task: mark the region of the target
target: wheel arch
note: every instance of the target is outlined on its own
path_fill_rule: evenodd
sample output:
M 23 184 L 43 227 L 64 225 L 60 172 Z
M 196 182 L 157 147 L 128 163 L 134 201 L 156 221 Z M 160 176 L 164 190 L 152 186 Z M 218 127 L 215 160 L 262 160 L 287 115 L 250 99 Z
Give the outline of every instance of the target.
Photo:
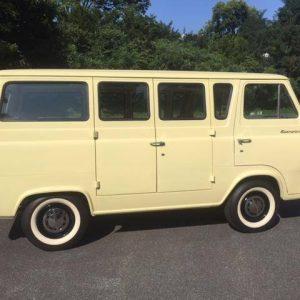
M 91 216 L 93 216 L 93 209 L 91 200 L 87 193 L 81 192 L 82 191 L 66 190 L 60 190 L 62 191 L 48 192 L 33 192 L 22 196 L 18 202 L 17 206 L 16 207 L 14 215 L 15 215 L 14 220 L 9 233 L 9 237 L 12 239 L 15 239 L 19 237 L 22 230 L 21 229 L 20 218 L 21 220 L 21 215 L 25 207 L 34 200 L 38 198 L 45 197 L 57 197 L 72 196 L 83 201 L 87 206 L 89 210 Z
M 279 176 L 274 174 L 266 173 L 262 173 L 260 174 L 246 174 L 236 179 L 228 190 L 225 196 L 222 201 L 222 204 L 225 204 L 232 193 L 238 186 L 247 181 L 251 181 L 258 180 L 266 181 L 270 183 L 275 187 L 278 192 L 281 199 L 285 197 L 287 194 L 286 186 L 284 180 Z

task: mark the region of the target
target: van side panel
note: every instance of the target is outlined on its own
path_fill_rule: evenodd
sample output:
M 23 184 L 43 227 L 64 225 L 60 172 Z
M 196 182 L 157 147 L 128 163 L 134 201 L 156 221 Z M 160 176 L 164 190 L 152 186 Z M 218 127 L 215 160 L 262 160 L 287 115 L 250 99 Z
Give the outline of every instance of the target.
M 89 102 L 89 120 L 80 122 L 30 122 L 0 121 L 0 147 L 1 151 L 0 168 L 0 188 L 1 192 L 0 211 L 0 216 L 14 216 L 17 208 L 25 196 L 34 193 L 77 191 L 83 191 L 86 195 L 93 196 L 95 193 L 95 156 L 93 134 L 93 101 Z M 87 78 L 69 78 L 60 78 L 59 81 L 82 81 L 88 83 L 89 98 L 92 99 L 92 88 L 91 79 Z M 18 82 L 37 81 L 36 77 L 13 77 L 13 82 Z M 58 77 L 39 77 L 38 81 L 58 81 Z M 5 83 L 12 80 L 11 78 L 1 78 L 1 87 Z
M 100 201 L 96 202 L 94 207 L 95 215 L 109 214 L 113 214 L 129 212 L 158 211 L 161 210 L 184 209 L 207 207 L 215 207 L 224 203 L 231 192 L 241 181 L 254 176 L 269 176 L 273 178 L 278 182 L 281 195 L 282 198 L 288 200 L 299 199 L 300 195 L 287 195 L 284 180 L 280 174 L 271 168 L 267 167 L 251 166 L 242 167 L 226 169 L 226 173 L 224 173 L 224 169 L 220 169 L 220 171 L 216 173 L 216 182 L 214 185 L 212 190 L 190 191 L 179 192 L 157 193 L 140 194 L 130 195 L 101 196 Z
M 239 79 L 206 79 L 209 86 L 207 97 L 208 109 L 210 122 L 203 133 L 210 142 L 209 147 L 212 151 L 203 186 L 198 186 L 192 191 L 185 190 L 183 185 L 177 191 L 166 189 L 160 192 L 157 185 L 156 154 L 166 154 L 160 147 L 158 151 L 149 144 L 155 136 L 153 115 L 158 104 L 154 96 L 155 92 L 150 92 L 151 104 L 151 126 L 144 129 L 149 133 L 146 143 L 148 151 L 152 151 L 143 174 L 143 179 L 149 179 L 145 189 L 145 180 L 141 182 L 137 172 L 130 172 L 130 164 L 125 169 L 125 148 L 115 155 L 127 173 L 126 180 L 131 183 L 117 187 L 122 189 L 119 195 L 114 194 L 114 173 L 110 174 L 110 190 L 106 194 L 103 185 L 108 179 L 102 177 L 103 171 L 110 172 L 109 166 L 104 170 L 101 166 L 101 162 L 107 163 L 103 152 L 98 154 L 99 165 L 97 167 L 94 134 L 95 129 L 94 118 L 98 118 L 98 105 L 94 109 L 93 92 L 97 102 L 97 91 L 93 89 L 92 77 L 56 77 L 54 71 L 53 76 L 13 76 L 0 78 L 0 91 L 7 81 L 47 81 L 79 81 L 88 83 L 89 99 L 89 120 L 80 122 L 8 122 L 0 121 L 0 187 L 1 193 L 0 216 L 12 217 L 23 199 L 30 195 L 55 192 L 81 192 L 88 198 L 92 214 L 103 214 L 184 208 L 217 206 L 223 203 L 231 192 L 240 181 L 253 176 L 270 176 L 277 181 L 282 199 L 296 199 L 300 197 L 299 167 L 300 163 L 297 152 L 299 147 L 298 135 L 290 133 L 286 137 L 278 136 L 276 142 L 272 141 L 272 151 L 266 151 L 262 149 L 257 152 L 257 148 L 248 148 L 241 152 L 236 139 L 252 133 L 252 138 L 261 142 L 275 134 L 270 134 L 270 125 L 263 127 L 264 132 L 259 126 L 247 126 L 241 123 L 242 95 Z M 233 87 L 232 100 L 227 120 L 218 120 L 214 117 L 213 88 L 214 83 L 230 83 Z M 102 124 L 97 120 L 96 128 L 99 132 L 99 139 L 106 137 L 108 143 L 118 142 L 119 137 L 126 128 L 110 127 L 109 123 Z M 283 129 L 299 129 L 299 120 L 290 120 Z M 132 129 L 126 133 L 126 143 L 130 142 L 132 130 L 138 131 L 138 127 L 131 125 Z M 160 139 L 167 138 L 167 131 L 161 131 Z M 152 88 L 152 78 L 143 78 Z M 100 189 L 96 195 L 97 181 L 100 181 Z M 176 174 L 176 180 L 180 179 L 180 169 Z M 134 190 L 137 183 L 141 190 Z M 209 137 L 209 133 L 215 133 L 215 137 Z M 96 89 L 95 82 L 101 81 L 100 75 L 94 83 Z M 287 80 L 276 80 L 286 84 Z M 172 79 L 177 82 L 181 76 Z M 151 172 L 146 174 L 148 165 Z M 141 79 L 131 78 L 133 82 Z M 244 157 L 241 154 L 248 154 L 248 158 Z M 106 78 L 106 80 L 115 80 L 115 78 Z M 269 158 L 269 166 L 265 163 Z M 140 135 L 134 135 L 135 140 Z M 295 103 L 298 110 L 300 105 Z M 168 174 L 172 178 L 172 171 Z M 185 77 L 185 82 L 190 81 Z M 125 80 L 119 77 L 119 81 Z M 275 126 L 276 131 L 280 128 Z

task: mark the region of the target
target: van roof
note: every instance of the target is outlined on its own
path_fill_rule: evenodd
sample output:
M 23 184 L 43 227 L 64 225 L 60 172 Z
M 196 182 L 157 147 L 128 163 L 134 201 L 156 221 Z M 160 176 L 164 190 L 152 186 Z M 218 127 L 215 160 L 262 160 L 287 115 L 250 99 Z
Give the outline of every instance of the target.
M 208 72 L 186 71 L 172 71 L 146 70 L 107 70 L 85 69 L 19 69 L 17 70 L 0 70 L 0 76 L 35 76 L 39 77 L 44 76 L 75 77 L 109 77 L 146 78 L 180 78 L 195 79 L 199 78 L 208 79 L 270 79 L 285 80 L 289 78 L 281 75 L 272 74 L 254 73 L 221 72 Z

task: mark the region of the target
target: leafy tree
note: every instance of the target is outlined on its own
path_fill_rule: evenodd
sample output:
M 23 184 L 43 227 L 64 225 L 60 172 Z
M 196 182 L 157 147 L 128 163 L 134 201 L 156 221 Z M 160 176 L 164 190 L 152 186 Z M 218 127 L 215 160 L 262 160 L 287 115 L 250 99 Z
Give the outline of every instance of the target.
M 0 5 L 0 17 L 1 23 L 0 27 L 1 55 L 11 58 L 9 64 L 39 67 L 37 66 L 51 67 L 53 63 L 60 65 L 62 61 L 58 51 L 57 50 L 60 46 L 58 33 L 55 21 L 56 13 L 56 5 L 54 1 L 15 0 L 2 0 Z
M 247 19 L 249 12 L 249 8 L 245 1 L 241 0 L 232 0 L 227 2 L 221 2 L 217 3 L 213 10 L 213 15 L 212 20 L 209 25 L 211 32 L 217 34 L 221 36 L 229 34 L 233 35 L 238 33 L 241 27 Z
M 11 43 L 4 41 L 0 40 L 0 58 L 1 56 L 0 63 L 0 69 L 3 68 L 15 68 L 25 64 L 23 61 L 22 56 L 17 45 L 15 43 Z
M 283 7 L 279 9 L 278 16 L 279 20 L 281 24 L 290 25 L 300 25 L 300 13 L 299 15 L 300 7 L 300 1 L 298 0 L 282 0 L 284 4 L 284 6 Z
M 15 19 L 16 11 L 14 5 L 9 1 L 2 1 L 0 4 L 0 51 L 1 58 L 0 61 L 0 68 L 16 67 L 20 65 L 22 60 L 22 56 L 18 46 L 12 38 L 13 24 L 13 20 Z
M 199 35 L 205 38 L 204 48 L 208 49 L 210 54 L 207 64 L 213 70 L 231 71 L 252 72 L 263 72 L 267 70 L 274 70 L 271 66 L 271 60 L 265 60 L 263 55 L 268 49 L 267 37 L 270 24 L 264 17 L 264 12 L 249 6 L 245 1 L 239 0 L 232 0 L 225 3 L 220 1 L 213 9 L 213 14 L 212 19 L 204 29 L 200 31 Z
M 69 67 L 101 68 L 136 69 L 147 69 L 151 60 L 151 55 L 155 49 L 154 41 L 160 39 L 177 39 L 180 35 L 172 30 L 171 25 L 166 25 L 160 22 L 157 22 L 155 18 L 144 15 L 148 1 L 139 1 L 114 1 L 122 4 L 113 6 L 107 5 L 112 1 L 87 1 L 84 3 L 75 3 L 72 1 L 62 1 L 61 4 L 58 23 L 64 44 L 63 48 L 65 60 Z M 134 2 L 134 4 L 126 5 L 122 2 Z
M 150 5 L 150 0 L 83 0 L 79 1 L 81 6 L 88 9 L 93 8 L 95 8 L 99 10 L 104 13 L 105 12 L 115 10 L 123 11 L 125 9 L 130 6 L 132 7 L 134 6 L 140 13 L 145 14 L 148 9 Z M 75 2 L 69 0 L 69 3 Z
M 275 66 L 278 71 L 292 78 L 294 86 L 300 100 L 300 0 L 284 0 L 284 5 L 278 12 L 278 20 L 274 23 L 273 28 L 274 33 L 276 36 L 273 40 L 273 49 L 272 54 L 275 59 Z
M 191 43 L 183 42 L 179 39 L 177 40 L 171 41 L 167 39 L 161 39 L 154 42 L 154 50 L 151 56 L 151 60 L 149 64 L 149 69 L 174 70 L 193 70 L 197 69 L 197 64 L 202 60 L 203 56 L 201 52 Z

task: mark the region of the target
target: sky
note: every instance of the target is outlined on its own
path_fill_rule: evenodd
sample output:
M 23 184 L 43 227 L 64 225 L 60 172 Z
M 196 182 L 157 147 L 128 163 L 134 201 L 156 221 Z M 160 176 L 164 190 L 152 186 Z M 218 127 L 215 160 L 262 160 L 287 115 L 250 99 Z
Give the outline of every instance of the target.
M 212 9 L 219 0 L 151 0 L 152 4 L 148 12 L 149 15 L 155 15 L 159 21 L 162 21 L 166 23 L 173 22 L 173 27 L 181 32 L 185 31 L 188 32 L 198 32 L 207 22 L 211 18 L 212 14 Z M 251 6 L 253 6 L 260 10 L 266 10 L 265 17 L 272 19 L 279 7 L 283 6 L 282 1 L 280 0 L 245 0 Z

